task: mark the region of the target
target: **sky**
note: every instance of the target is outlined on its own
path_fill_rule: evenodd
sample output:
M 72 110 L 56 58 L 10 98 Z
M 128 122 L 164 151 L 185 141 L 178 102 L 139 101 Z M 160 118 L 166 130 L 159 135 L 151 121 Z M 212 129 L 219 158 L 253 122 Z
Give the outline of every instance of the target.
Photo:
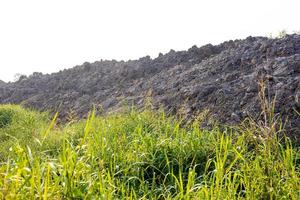
M 135 59 L 149 55 L 153 58 L 157 57 L 160 52 L 165 53 L 171 49 L 178 50 L 186 50 L 194 45 L 200 46 L 208 43 L 217 44 L 230 39 L 241 39 L 250 36 L 263 36 L 276 35 L 280 31 L 285 30 L 289 33 L 300 30 L 300 0 L 185 0 L 25 0 L 0 0 L 0 80 L 9 81 L 14 81 L 17 73 L 27 75 L 36 72 L 51 73 L 87 62 L 92 62 L 103 59 L 111 59 L 122 60 Z

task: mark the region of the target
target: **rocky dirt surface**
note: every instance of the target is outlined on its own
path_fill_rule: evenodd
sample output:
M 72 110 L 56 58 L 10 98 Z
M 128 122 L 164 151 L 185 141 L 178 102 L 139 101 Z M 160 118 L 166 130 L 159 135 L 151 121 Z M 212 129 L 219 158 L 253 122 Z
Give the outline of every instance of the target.
M 210 115 L 221 123 L 230 124 L 235 124 L 240 122 L 248 116 L 259 117 L 261 113 L 258 82 L 263 81 L 266 86 L 266 98 L 272 100 L 276 94 L 276 103 L 275 112 L 281 115 L 284 120 L 288 118 L 287 128 L 293 137 L 300 137 L 300 116 L 296 114 L 300 109 L 300 35 L 294 34 L 280 38 L 272 39 L 265 37 L 249 37 L 243 40 L 228 41 L 215 46 L 209 44 L 199 48 L 195 46 L 186 51 L 171 51 L 164 55 L 160 54 L 157 58 L 152 59 L 148 56 L 137 60 L 125 61 L 100 61 L 93 63 L 88 63 L 55 73 L 44 75 L 40 73 L 35 73 L 28 77 L 22 76 L 18 81 L 10 83 L 0 82 L 0 103 L 12 103 L 21 104 L 41 110 L 59 111 L 61 118 L 66 118 L 72 113 L 82 117 L 95 105 L 100 111 L 115 111 L 127 105 L 143 106 L 146 99 L 151 98 L 154 107 L 164 107 L 166 111 L 175 113 L 182 112 L 189 118 L 202 111 L 208 110 Z

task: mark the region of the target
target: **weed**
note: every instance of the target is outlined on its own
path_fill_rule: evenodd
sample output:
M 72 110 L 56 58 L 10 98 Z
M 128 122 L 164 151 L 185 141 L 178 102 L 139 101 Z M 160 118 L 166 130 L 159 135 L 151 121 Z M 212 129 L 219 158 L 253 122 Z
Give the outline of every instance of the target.
M 3 161 L 0 165 L 0 195 L 2 199 L 300 199 L 300 185 L 298 161 L 298 152 L 291 144 L 289 138 L 279 139 L 277 133 L 278 129 L 269 128 L 278 121 L 269 121 L 257 124 L 248 129 L 239 129 L 238 133 L 232 130 L 221 130 L 217 128 L 210 130 L 201 130 L 197 121 L 184 125 L 173 117 L 167 117 L 163 111 L 151 111 L 146 109 L 140 113 L 132 109 L 122 113 L 96 117 L 93 112 L 89 115 L 88 119 L 59 126 L 55 124 L 55 116 L 52 121 L 42 117 L 37 113 L 12 106 L 19 117 L 14 116 L 11 125 L 5 129 L 7 135 L 14 137 L 8 145 L 1 145 L 1 151 L 10 150 L 11 154 L 3 155 Z M 27 132 L 26 140 L 17 133 Z M 27 119 L 30 115 L 31 117 L 30 124 Z M 264 107 L 267 111 L 272 107 Z M 267 120 L 273 115 L 267 115 Z M 257 139 L 260 134 L 263 139 Z M 268 129 L 267 133 L 264 128 Z

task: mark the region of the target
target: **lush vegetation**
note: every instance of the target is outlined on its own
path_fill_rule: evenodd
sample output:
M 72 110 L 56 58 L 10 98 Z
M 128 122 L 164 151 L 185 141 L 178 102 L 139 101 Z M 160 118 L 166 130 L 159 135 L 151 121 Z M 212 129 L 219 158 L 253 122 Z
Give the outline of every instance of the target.
M 96 117 L 91 113 L 87 120 L 71 121 L 63 125 L 56 123 L 56 117 L 50 121 L 47 114 L 26 110 L 18 106 L 8 105 L 1 105 L 0 110 L 0 136 L 1 142 L 0 153 L 1 157 L 0 174 L 0 195 L 2 199 L 178 199 L 300 199 L 300 184 L 298 150 L 292 146 L 288 138 L 277 136 L 275 121 L 269 121 L 265 123 L 255 123 L 250 120 L 247 126 L 243 126 L 222 130 L 215 128 L 209 131 L 199 129 L 200 117 L 189 123 L 182 124 L 180 119 L 173 117 L 168 117 L 161 111 L 154 112 L 147 110 L 140 112 L 132 110 L 123 113 L 101 117 Z

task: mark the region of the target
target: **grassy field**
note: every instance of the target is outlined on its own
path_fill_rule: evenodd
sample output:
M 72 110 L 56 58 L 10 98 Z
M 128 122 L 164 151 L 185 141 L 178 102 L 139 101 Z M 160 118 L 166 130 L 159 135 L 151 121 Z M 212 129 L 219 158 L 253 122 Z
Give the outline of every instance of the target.
M 91 113 L 87 120 L 73 121 L 63 124 L 57 124 L 55 118 L 51 120 L 47 114 L 30 111 L 14 105 L 0 105 L 0 198 L 5 199 L 231 199 L 300 199 L 300 185 L 298 149 L 292 146 L 288 138 L 276 136 L 278 131 L 272 123 L 256 123 L 252 121 L 246 126 L 241 126 L 221 131 L 217 127 L 209 131 L 199 129 L 200 118 L 190 123 L 183 125 L 179 119 L 174 117 L 168 117 L 161 111 L 153 111 L 147 110 L 139 112 L 133 110 L 103 117 L 96 117 Z

